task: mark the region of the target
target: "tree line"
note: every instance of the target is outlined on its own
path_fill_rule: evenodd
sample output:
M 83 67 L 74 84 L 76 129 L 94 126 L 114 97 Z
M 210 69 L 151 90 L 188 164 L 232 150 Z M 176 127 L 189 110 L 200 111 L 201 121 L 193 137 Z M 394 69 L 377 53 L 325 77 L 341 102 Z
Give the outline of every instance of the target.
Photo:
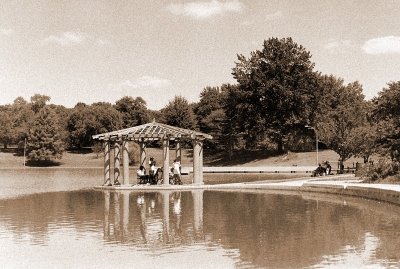
M 78 102 L 73 109 L 48 103 L 51 97 L 38 94 L 32 96 L 30 102 L 19 97 L 11 104 L 0 107 L 0 142 L 6 147 L 10 144 L 20 144 L 27 140 L 30 157 L 34 160 L 44 160 L 59 157 L 65 148 L 81 148 L 93 146 L 92 135 L 147 123 L 154 119 L 161 122 L 184 128 L 195 129 L 213 135 L 214 139 L 206 143 L 206 147 L 226 152 L 231 156 L 235 150 L 267 149 L 282 152 L 290 150 L 310 150 L 317 135 L 322 144 L 338 153 L 342 162 L 353 156 L 362 157 L 367 163 L 371 156 L 378 153 L 387 157 L 393 163 L 399 159 L 400 137 L 400 82 L 390 82 L 372 100 L 366 101 L 362 86 L 357 80 L 347 84 L 340 77 L 319 73 L 311 59 L 311 53 L 290 38 L 270 38 L 264 41 L 262 48 L 251 52 L 248 58 L 239 54 L 232 70 L 232 75 L 237 83 L 205 87 L 201 92 L 199 102 L 189 103 L 183 96 L 177 96 L 159 111 L 149 110 L 145 101 L 140 97 L 125 96 L 113 104 L 105 102 L 94 103 L 90 105 Z

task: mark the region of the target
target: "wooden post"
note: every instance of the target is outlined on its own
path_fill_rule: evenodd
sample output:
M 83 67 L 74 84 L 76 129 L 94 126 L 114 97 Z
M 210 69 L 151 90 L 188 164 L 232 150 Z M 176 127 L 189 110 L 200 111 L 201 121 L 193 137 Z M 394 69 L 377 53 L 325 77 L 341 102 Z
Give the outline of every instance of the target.
M 129 147 L 128 140 L 127 140 L 123 138 L 122 141 L 122 148 L 123 166 L 123 180 L 122 184 L 124 185 L 128 185 L 129 183 Z
M 203 151 L 204 147 L 203 140 L 201 140 L 200 143 L 199 161 L 199 168 L 200 172 L 199 170 L 200 176 L 200 184 L 201 184 L 205 183 L 203 181 Z
M 163 140 L 163 185 L 169 185 L 169 139 L 168 137 L 164 137 Z
M 146 162 L 146 144 L 142 141 L 139 143 L 140 147 L 140 165 L 145 167 L 146 165 L 145 160 Z
M 105 141 L 104 144 L 104 185 L 111 185 L 110 170 L 110 145 L 109 141 Z
M 121 151 L 120 153 L 121 149 L 119 142 L 114 142 L 114 184 L 120 184 L 120 169 Z
M 203 184 L 203 141 L 198 139 L 194 139 L 196 140 L 193 140 L 193 183 L 196 184 Z
M 180 163 L 181 161 L 181 144 L 179 140 L 176 140 L 176 158 Z

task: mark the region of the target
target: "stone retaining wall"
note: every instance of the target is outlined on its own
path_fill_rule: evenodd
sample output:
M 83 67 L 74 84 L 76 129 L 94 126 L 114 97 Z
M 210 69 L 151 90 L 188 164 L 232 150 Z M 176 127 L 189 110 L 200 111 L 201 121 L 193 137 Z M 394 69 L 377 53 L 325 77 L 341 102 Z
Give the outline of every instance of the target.
M 358 186 L 350 185 L 352 186 L 330 184 L 330 185 L 325 184 L 323 185 L 308 183 L 303 185 L 300 189 L 301 191 L 314 192 L 334 194 L 345 195 L 365 198 L 374 200 L 387 202 L 395 204 L 400 205 L 400 192 L 395 190 L 382 189 L 378 188 L 370 187 L 367 188 L 362 186 Z

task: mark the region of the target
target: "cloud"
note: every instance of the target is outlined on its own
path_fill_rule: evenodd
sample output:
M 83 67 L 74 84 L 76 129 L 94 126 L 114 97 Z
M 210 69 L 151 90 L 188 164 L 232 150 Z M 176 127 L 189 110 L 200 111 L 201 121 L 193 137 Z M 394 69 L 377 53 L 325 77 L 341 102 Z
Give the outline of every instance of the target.
M 161 78 L 150 76 L 142 76 L 132 81 L 130 80 L 126 80 L 116 85 L 122 88 L 131 88 L 135 89 L 144 88 L 154 88 L 152 89 L 160 88 L 168 86 L 171 82 L 169 80 Z
M 276 11 L 278 12 L 271 13 L 266 15 L 266 20 L 270 21 L 280 19 L 284 17 L 282 12 L 280 11 Z
M 226 13 L 233 12 L 237 13 L 242 11 L 244 6 L 239 0 L 223 1 L 213 0 L 208 2 L 192 2 L 175 4 L 171 4 L 167 6 L 167 10 L 173 14 L 178 15 L 190 17 L 197 19 L 203 19 L 218 15 L 222 15 Z
M 2 35 L 9 36 L 13 34 L 14 32 L 14 30 L 10 29 L 0 29 L 0 34 Z
M 141 76 L 143 77 L 136 78 L 132 80 L 126 80 L 119 83 L 113 84 L 109 84 L 107 90 L 100 92 L 104 93 L 108 93 L 112 94 L 112 98 L 121 98 L 124 96 L 139 96 L 143 98 L 147 103 L 148 107 L 152 109 L 161 109 L 169 100 L 173 98 L 176 93 L 168 88 L 171 84 L 170 80 L 153 76 Z
M 382 37 L 371 39 L 366 41 L 361 48 L 365 53 L 370 54 L 376 55 L 380 54 L 399 53 L 400 53 L 400 37 L 398 36 L 385 36 L 387 37 Z
M 66 46 L 77 45 L 81 44 L 85 41 L 87 37 L 83 34 L 78 32 L 64 32 L 64 33 L 57 35 L 51 35 L 43 40 L 43 43 L 47 44 L 52 43 L 57 44 L 62 46 Z
M 328 50 L 333 51 L 337 49 L 341 49 L 353 47 L 353 43 L 349 40 L 335 40 L 333 39 L 329 41 L 329 42 L 324 45 L 324 48 Z

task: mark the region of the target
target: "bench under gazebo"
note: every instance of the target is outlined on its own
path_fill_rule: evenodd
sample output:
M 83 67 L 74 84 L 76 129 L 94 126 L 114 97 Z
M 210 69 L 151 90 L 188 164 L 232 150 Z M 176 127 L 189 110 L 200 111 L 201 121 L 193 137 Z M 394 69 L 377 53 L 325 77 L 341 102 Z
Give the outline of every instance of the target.
M 160 123 L 153 122 L 133 127 L 105 133 L 99 134 L 92 136 L 92 139 L 102 141 L 104 146 L 104 185 L 112 184 L 111 177 L 111 151 L 113 148 L 114 154 L 114 163 L 113 182 L 121 182 L 122 185 L 129 185 L 129 157 L 128 153 L 129 149 L 128 141 L 133 141 L 139 144 L 140 150 L 140 165 L 145 166 L 146 160 L 146 143 L 152 141 L 162 141 L 163 155 L 163 171 L 169 171 L 169 155 L 170 141 L 175 141 L 176 149 L 176 159 L 181 160 L 181 141 L 192 141 L 193 147 L 193 184 L 203 184 L 203 143 L 205 139 L 212 139 L 212 136 L 204 133 Z M 163 172 L 163 185 L 169 185 L 169 172 Z M 122 181 L 121 178 L 121 160 L 122 162 Z

